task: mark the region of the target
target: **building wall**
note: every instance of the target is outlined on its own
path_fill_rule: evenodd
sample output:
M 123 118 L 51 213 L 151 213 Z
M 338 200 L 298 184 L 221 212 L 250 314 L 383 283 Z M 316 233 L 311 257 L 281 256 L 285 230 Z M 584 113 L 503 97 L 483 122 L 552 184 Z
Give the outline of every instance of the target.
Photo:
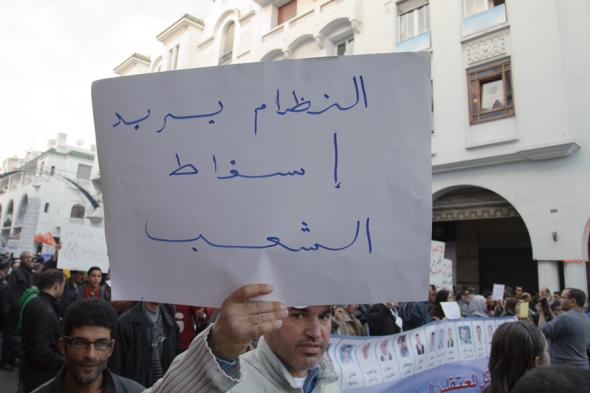
M 0 205 L 2 209 L 0 216 L 2 227 L 8 215 L 7 208 L 9 201 L 13 201 L 15 205 L 12 224 L 8 231 L 5 227 L 1 229 L 0 245 L 5 246 L 17 254 L 25 250 L 33 250 L 33 239 L 35 234 L 50 232 L 55 236 L 60 236 L 60 228 L 67 223 L 74 223 L 82 225 L 90 225 L 83 219 L 76 219 L 70 218 L 71 210 L 74 205 L 79 204 L 84 206 L 86 215 L 92 211 L 92 207 L 83 194 L 63 177 L 69 178 L 88 190 L 92 190 L 90 180 L 77 179 L 78 164 L 83 164 L 92 167 L 94 159 L 91 151 L 65 145 L 65 139 L 62 144 L 54 146 L 47 151 L 29 161 L 24 162 L 17 170 L 24 170 L 25 174 L 8 176 L 1 181 L 9 185 L 4 192 L 0 192 Z M 25 195 L 28 200 L 28 205 L 22 218 L 17 219 Z M 45 212 L 45 204 L 49 204 L 47 212 Z M 14 238 L 20 231 L 20 239 Z M 55 167 L 52 175 L 51 166 Z
M 419 49 L 432 53 L 433 107 L 433 194 L 435 198 L 456 187 L 466 185 L 482 187 L 493 191 L 508 200 L 521 215 L 530 235 L 534 259 L 550 261 L 587 259 L 587 242 L 590 219 L 590 204 L 586 203 L 590 188 L 586 180 L 590 164 L 590 123 L 589 106 L 590 36 L 587 32 L 587 22 L 590 18 L 590 2 L 583 0 L 506 0 L 505 22 L 486 24 L 492 12 L 478 16 L 479 29 L 473 29 L 473 19 L 464 18 L 463 0 L 430 0 L 430 32 L 416 39 L 399 42 L 398 0 L 299 0 L 298 16 L 280 26 L 273 25 L 276 15 L 276 1 L 262 7 L 263 1 L 227 0 L 215 2 L 197 44 L 198 52 L 191 47 L 190 59 L 182 67 L 214 66 L 218 64 L 222 30 L 229 20 L 236 22 L 236 36 L 232 63 L 335 55 L 335 47 L 342 38 L 354 37 L 353 54 L 381 53 Z M 515 116 L 474 125 L 469 122 L 467 69 L 501 58 L 511 59 Z

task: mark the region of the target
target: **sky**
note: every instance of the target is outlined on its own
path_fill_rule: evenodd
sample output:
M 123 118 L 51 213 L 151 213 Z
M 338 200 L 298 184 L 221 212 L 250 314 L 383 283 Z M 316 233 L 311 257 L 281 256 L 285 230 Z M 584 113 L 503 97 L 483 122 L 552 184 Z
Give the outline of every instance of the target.
M 83 141 L 82 147 L 88 148 L 95 142 L 91 100 L 91 83 L 95 80 L 116 76 L 112 70 L 135 52 L 149 56 L 160 44 L 155 37 L 186 13 L 204 18 L 211 8 L 212 0 L 0 0 L 0 97 L 0 164 L 7 158 L 15 155 L 22 158 L 27 150 L 46 150 L 47 142 L 61 132 L 68 134 L 68 145 L 78 145 L 78 141 Z

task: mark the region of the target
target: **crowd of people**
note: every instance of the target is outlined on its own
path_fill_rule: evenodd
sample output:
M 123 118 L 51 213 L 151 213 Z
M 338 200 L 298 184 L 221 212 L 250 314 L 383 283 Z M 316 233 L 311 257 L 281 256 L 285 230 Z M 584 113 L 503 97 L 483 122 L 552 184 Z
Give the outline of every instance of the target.
M 313 392 L 339 392 L 338 377 L 325 353 L 331 335 L 362 336 L 391 335 L 446 318 L 441 302 L 457 301 L 463 317 L 472 318 L 515 316 L 519 321 L 500 326 L 494 335 L 489 363 L 491 384 L 485 388 L 484 393 L 530 392 L 532 383 L 542 383 L 549 392 L 554 380 L 545 375 L 568 375 L 568 380 L 560 385 L 559 392 L 590 391 L 590 320 L 584 291 L 574 288 L 551 293 L 546 287 L 532 295 L 520 287 L 506 288 L 503 300 L 493 300 L 491 293 L 465 288 L 456 292 L 430 287 L 428 301 L 419 302 L 291 307 L 275 302 L 252 300 L 258 296 L 270 293 L 273 289 L 264 284 L 244 286 L 227 298 L 220 309 L 149 302 L 111 302 L 109 274 L 94 266 L 86 272 L 57 270 L 58 251 L 45 263 L 24 251 L 18 258 L 0 254 L 0 318 L 2 334 L 0 368 L 6 371 L 18 372 L 21 392 L 141 392 L 180 392 L 221 391 L 244 392 L 274 391 Z

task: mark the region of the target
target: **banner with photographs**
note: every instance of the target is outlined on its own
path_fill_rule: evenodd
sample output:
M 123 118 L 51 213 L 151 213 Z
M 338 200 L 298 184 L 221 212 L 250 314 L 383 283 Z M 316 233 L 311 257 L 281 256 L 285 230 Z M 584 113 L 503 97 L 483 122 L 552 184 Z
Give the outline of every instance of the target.
M 341 389 L 348 392 L 377 393 L 394 391 L 398 393 L 428 393 L 458 390 L 467 393 L 477 393 L 490 380 L 487 366 L 492 337 L 497 327 L 504 323 L 514 321 L 514 318 L 468 318 L 459 320 L 449 320 L 434 322 L 416 329 L 403 332 L 392 336 L 364 337 L 335 336 L 331 338 L 328 353 L 340 377 Z

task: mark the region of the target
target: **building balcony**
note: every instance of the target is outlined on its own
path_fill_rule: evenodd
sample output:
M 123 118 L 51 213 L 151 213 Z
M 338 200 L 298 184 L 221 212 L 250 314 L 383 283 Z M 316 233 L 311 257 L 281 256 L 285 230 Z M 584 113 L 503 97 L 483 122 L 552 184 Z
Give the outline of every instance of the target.
M 398 42 L 395 47 L 394 52 L 417 52 L 427 50 L 431 48 L 431 33 L 428 31 L 402 41 Z
M 330 30 L 330 26 L 341 26 L 346 24 L 357 30 L 360 24 L 357 18 L 357 0 L 326 0 L 319 2 L 319 0 L 313 8 L 303 11 L 293 18 L 267 32 L 262 34 L 262 44 L 261 53 L 267 53 L 277 49 L 290 50 L 292 45 L 305 37 L 311 37 L 315 39 L 322 45 L 326 37 L 324 35 L 326 30 Z
M 505 4 L 501 4 L 486 11 L 469 17 L 463 20 L 463 36 L 470 36 L 478 33 L 487 31 L 497 26 L 505 24 L 507 22 L 506 9 Z

